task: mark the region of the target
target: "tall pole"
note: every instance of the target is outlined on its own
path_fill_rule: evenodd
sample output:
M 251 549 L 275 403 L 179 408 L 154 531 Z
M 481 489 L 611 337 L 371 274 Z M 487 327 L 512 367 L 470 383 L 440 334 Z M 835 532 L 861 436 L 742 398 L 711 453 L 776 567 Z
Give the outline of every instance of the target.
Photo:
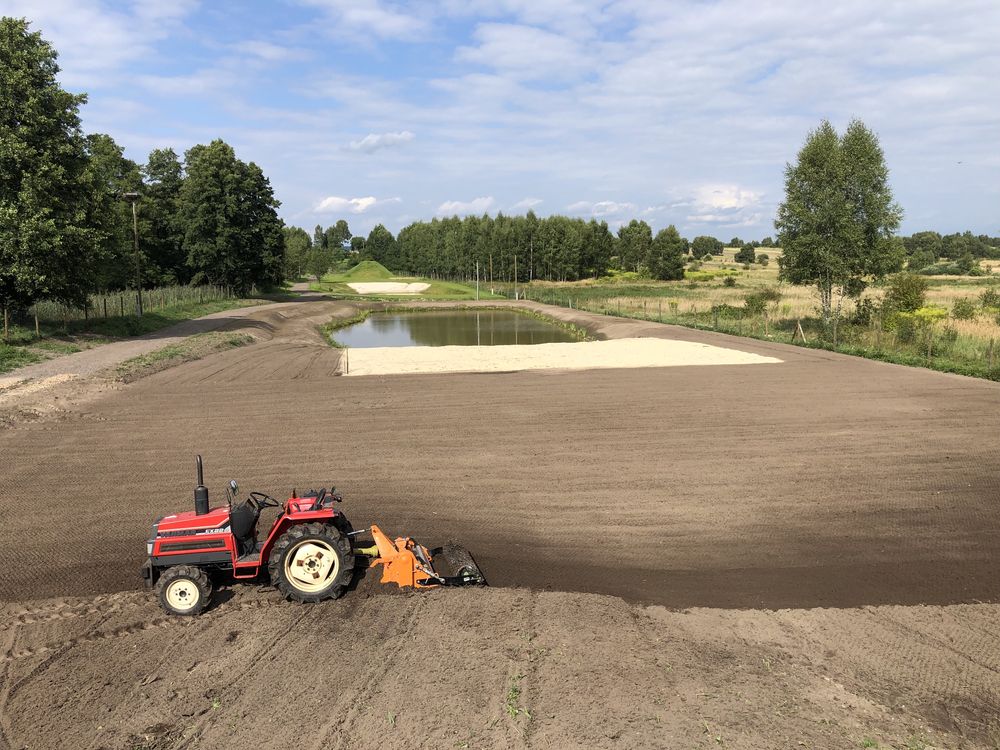
M 477 259 L 476 264 L 476 298 L 477 302 L 480 298 L 479 283 L 480 282 L 479 275 L 479 263 Z M 477 326 L 478 324 L 478 317 L 477 319 Z
M 134 250 L 136 265 L 136 282 L 137 304 L 137 317 L 143 316 L 143 308 L 141 288 L 141 268 L 138 241 L 138 234 L 137 217 L 136 200 L 132 199 L 132 204 L 134 239 Z
M 141 286 L 141 261 L 139 253 L 139 245 L 136 202 L 139 198 L 139 192 L 124 193 L 121 197 L 131 202 L 133 217 L 134 253 L 135 257 L 136 285 L 137 304 L 136 313 L 139 318 L 143 313 Z
M 519 299 L 518 298 L 517 285 L 517 255 L 515 252 L 514 257 L 514 284 L 515 300 Z

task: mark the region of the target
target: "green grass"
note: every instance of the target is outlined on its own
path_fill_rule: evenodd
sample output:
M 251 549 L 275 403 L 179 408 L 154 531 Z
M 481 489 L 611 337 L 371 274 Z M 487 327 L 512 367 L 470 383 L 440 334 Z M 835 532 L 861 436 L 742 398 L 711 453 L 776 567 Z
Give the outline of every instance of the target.
M 36 363 L 44 359 L 41 355 L 25 347 L 8 345 L 0 343 L 0 373 L 8 372 L 17 368 Z
M 392 272 L 376 261 L 368 260 L 364 260 L 342 274 L 327 275 L 323 277 L 323 281 L 338 282 L 388 281 L 395 278 Z
M 116 340 L 150 333 L 175 324 L 214 313 L 267 303 L 270 299 L 254 298 L 216 300 L 204 302 L 191 301 L 146 312 L 141 318 L 133 316 L 72 320 L 65 324 L 54 321 L 40 321 L 41 338 L 36 339 L 33 325 L 13 325 L 10 330 L 10 344 L 0 343 L 0 374 L 53 357 L 73 353 Z
M 116 380 L 127 383 L 183 363 L 195 360 L 216 352 L 247 345 L 254 341 L 254 336 L 242 333 L 209 332 L 196 335 L 175 344 L 168 345 L 147 354 L 132 358 L 121 363 L 115 369 Z

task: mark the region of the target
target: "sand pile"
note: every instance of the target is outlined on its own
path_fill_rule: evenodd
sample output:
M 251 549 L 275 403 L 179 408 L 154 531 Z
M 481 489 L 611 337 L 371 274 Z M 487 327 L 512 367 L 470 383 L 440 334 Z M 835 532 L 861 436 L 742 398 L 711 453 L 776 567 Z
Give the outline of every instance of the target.
M 414 347 L 354 348 L 348 354 L 347 374 L 353 375 L 459 372 L 487 372 L 548 369 L 583 369 L 760 364 L 781 363 L 780 359 L 700 343 L 649 338 L 628 338 L 606 341 L 531 345 Z
M 416 294 L 425 290 L 430 287 L 428 283 L 379 282 L 357 282 L 348 284 L 353 290 L 360 294 Z

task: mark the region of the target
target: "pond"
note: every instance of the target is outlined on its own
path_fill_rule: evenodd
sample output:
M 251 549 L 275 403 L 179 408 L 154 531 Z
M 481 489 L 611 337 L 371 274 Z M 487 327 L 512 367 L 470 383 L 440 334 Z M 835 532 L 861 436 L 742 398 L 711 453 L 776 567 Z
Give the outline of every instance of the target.
M 575 342 L 581 340 L 574 333 L 553 323 L 515 312 L 500 310 L 435 311 L 391 313 L 373 313 L 363 322 L 333 331 L 331 337 L 342 346 L 357 348 L 426 346 L 474 346 L 525 345 L 549 343 Z

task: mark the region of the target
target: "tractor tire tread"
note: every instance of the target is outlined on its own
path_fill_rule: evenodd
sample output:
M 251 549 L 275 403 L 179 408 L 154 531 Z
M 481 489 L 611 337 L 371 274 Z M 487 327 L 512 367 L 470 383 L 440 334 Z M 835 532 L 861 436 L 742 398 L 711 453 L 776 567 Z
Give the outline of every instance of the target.
M 159 601 L 164 610 L 170 614 L 181 616 L 195 616 L 202 613 L 210 604 L 213 588 L 211 581 L 205 571 L 195 566 L 187 565 L 178 565 L 165 569 L 160 575 L 156 585 L 156 593 Z M 186 578 L 192 581 L 198 589 L 200 595 L 198 603 L 188 611 L 177 610 L 170 606 L 166 599 L 165 592 L 168 585 L 179 578 Z
M 306 603 L 314 603 L 329 599 L 339 598 L 346 590 L 353 578 L 354 570 L 354 556 L 350 538 L 334 524 L 316 522 L 312 523 L 294 525 L 282 534 L 271 549 L 268 565 L 268 571 L 272 584 L 286 599 Z M 340 558 L 340 568 L 336 577 L 329 587 L 319 592 L 309 593 L 299 590 L 287 580 L 284 574 L 284 557 L 296 544 L 310 538 L 321 538 L 336 548 Z

